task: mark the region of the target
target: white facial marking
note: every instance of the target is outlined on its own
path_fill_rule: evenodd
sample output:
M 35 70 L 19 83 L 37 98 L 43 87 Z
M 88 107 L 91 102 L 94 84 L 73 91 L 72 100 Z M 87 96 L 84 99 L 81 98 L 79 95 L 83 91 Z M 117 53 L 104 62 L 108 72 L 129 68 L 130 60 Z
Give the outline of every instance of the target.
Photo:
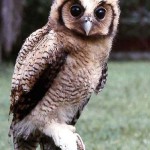
M 99 4 L 100 0 L 92 0 L 92 3 L 91 0 L 82 0 L 82 4 L 85 9 L 85 13 L 88 14 L 93 14 L 93 12 L 96 6 Z

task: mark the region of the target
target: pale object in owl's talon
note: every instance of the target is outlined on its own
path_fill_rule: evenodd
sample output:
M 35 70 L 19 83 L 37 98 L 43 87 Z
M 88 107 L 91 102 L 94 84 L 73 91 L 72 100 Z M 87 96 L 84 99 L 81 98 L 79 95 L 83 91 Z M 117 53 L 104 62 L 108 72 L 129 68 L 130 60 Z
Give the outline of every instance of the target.
M 12 122 L 10 126 L 10 133 L 12 133 L 15 150 L 28 148 L 32 149 L 36 149 L 36 145 L 40 144 L 39 136 L 35 136 L 34 144 L 30 141 L 30 137 L 39 131 L 44 140 L 47 136 L 54 139 L 49 143 L 53 142 L 54 148 L 49 146 L 49 149 L 74 150 L 86 150 L 80 136 L 76 134 L 74 126 L 66 125 L 69 124 L 75 125 L 88 101 L 93 93 L 98 93 L 103 89 L 106 82 L 107 72 L 107 63 L 117 29 L 120 15 L 119 0 L 53 0 L 49 18 L 47 24 L 42 28 L 37 30 L 28 37 L 22 47 L 17 58 L 12 79 L 12 86 L 10 100 L 10 114 L 13 114 Z M 25 143 L 19 140 L 25 137 L 26 139 Z M 43 146 L 47 145 L 51 145 L 44 142 Z
M 74 126 L 63 124 L 53 123 L 50 125 L 45 129 L 44 128 L 44 133 L 48 136 L 53 138 L 55 145 L 59 147 L 60 148 L 62 149 L 60 150 L 78 150 L 77 145 L 77 140 L 78 138 L 75 133 L 75 128 Z

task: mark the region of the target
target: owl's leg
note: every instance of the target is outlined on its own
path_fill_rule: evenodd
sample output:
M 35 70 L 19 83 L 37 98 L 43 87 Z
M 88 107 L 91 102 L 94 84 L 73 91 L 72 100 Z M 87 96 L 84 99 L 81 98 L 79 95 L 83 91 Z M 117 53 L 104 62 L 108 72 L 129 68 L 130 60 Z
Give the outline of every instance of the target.
M 14 146 L 14 150 L 36 150 L 37 146 L 38 146 L 39 140 L 38 140 L 34 138 L 29 138 L 26 140 L 22 138 L 17 138 L 19 137 L 15 138 L 14 136 L 13 140 Z
M 78 149 L 77 144 L 78 137 L 77 136 L 75 132 L 75 127 L 70 125 L 65 124 L 61 124 L 54 122 L 52 123 L 43 130 L 44 134 L 46 134 L 48 136 L 53 138 L 55 145 L 59 147 L 62 150 L 76 150 Z

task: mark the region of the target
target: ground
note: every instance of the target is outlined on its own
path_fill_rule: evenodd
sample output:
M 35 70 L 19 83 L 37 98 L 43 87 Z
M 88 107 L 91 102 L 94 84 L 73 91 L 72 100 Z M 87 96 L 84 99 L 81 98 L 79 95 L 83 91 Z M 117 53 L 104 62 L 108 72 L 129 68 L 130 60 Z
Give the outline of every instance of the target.
M 139 61 L 135 62 L 109 62 L 109 74 L 107 84 L 104 90 L 97 96 L 93 95 L 93 96 L 83 113 L 77 124 L 77 130 L 82 137 L 86 146 L 86 150 L 150 150 L 150 62 Z M 10 90 L 11 76 L 13 69 L 13 65 L 9 64 L 2 64 L 0 67 L 0 150 L 12 150 L 11 145 L 10 139 L 8 137 L 9 117 L 8 113 L 9 111 L 9 96 Z

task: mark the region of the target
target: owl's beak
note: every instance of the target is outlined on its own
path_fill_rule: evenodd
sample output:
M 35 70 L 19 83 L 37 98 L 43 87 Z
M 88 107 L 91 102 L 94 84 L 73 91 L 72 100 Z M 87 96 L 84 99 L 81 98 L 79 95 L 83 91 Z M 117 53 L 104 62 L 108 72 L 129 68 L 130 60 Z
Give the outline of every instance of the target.
M 83 28 L 87 36 L 88 36 L 92 28 L 93 23 L 91 22 L 93 21 L 87 20 L 83 23 Z

